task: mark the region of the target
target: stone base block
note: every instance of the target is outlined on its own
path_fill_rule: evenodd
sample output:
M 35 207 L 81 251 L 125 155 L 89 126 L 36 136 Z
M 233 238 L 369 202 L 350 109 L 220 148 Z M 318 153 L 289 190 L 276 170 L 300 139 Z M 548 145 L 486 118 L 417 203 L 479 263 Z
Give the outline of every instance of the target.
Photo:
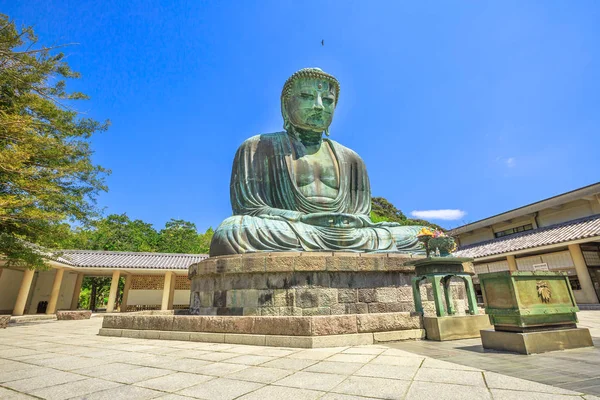
M 60 310 L 56 312 L 56 316 L 57 320 L 73 320 L 90 319 L 92 314 L 91 310 Z
M 533 354 L 561 350 L 593 346 L 591 335 L 587 328 L 573 328 L 575 329 L 554 330 L 534 332 L 521 333 L 490 330 L 482 330 L 481 333 L 482 344 L 485 349 L 489 349 L 527 354 Z
M 297 336 L 275 335 L 245 334 L 193 332 L 183 332 L 102 328 L 98 331 L 100 336 L 108 336 L 147 339 L 177 340 L 251 345 L 298 348 L 322 348 L 361 345 L 367 345 L 382 342 L 417 339 L 422 339 L 425 335 L 424 330 L 418 329 L 403 331 L 346 334 L 323 336 Z
M 10 315 L 0 315 L 0 329 L 7 328 L 10 321 L 11 317 Z
M 492 328 L 487 314 L 480 315 L 457 316 L 439 317 L 424 317 L 423 322 L 426 333 L 427 339 L 439 341 L 463 339 L 480 337 L 480 331 Z

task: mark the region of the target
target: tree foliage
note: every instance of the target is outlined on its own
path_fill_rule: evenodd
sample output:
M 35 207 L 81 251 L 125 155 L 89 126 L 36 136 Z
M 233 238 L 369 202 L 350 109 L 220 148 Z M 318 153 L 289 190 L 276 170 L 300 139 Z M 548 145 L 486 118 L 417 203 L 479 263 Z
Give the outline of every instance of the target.
M 404 214 L 385 198 L 381 197 L 372 197 L 372 205 L 371 218 L 373 222 L 396 222 L 402 225 L 422 225 L 439 229 L 445 232 L 445 229 L 438 225 L 422 219 L 413 219 L 407 218 Z
M 38 46 L 38 40 L 31 27 L 18 28 L 6 15 L 0 14 L 0 253 L 5 256 L 10 264 L 22 264 L 32 267 L 40 268 L 44 266 L 43 258 L 31 243 L 39 243 L 64 228 L 60 226 L 66 220 L 84 222 L 97 215 L 95 201 L 98 192 L 107 190 L 104 179 L 108 171 L 92 163 L 89 139 L 94 133 L 108 129 L 108 122 L 101 123 L 90 118 L 84 118 L 70 107 L 74 101 L 87 99 L 86 94 L 66 91 L 66 80 L 79 78 L 79 74 L 71 70 L 64 59 L 64 54 L 52 48 Z
M 166 223 L 164 228 L 158 231 L 150 224 L 138 219 L 132 220 L 125 214 L 112 214 L 92 222 L 85 228 L 79 227 L 73 230 L 66 224 L 60 227 L 59 234 L 53 242 L 53 246 L 48 246 L 57 249 L 72 249 L 141 252 L 185 253 L 194 254 L 207 254 L 214 231 L 210 228 L 204 233 L 199 233 L 194 223 L 178 219 L 172 219 Z

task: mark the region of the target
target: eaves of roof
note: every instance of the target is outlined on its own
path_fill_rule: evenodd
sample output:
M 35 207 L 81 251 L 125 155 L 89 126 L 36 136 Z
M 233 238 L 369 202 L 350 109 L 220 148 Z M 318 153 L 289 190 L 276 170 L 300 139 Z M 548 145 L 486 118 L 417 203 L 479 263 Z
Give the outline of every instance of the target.
M 600 236 L 600 214 L 586 217 L 550 226 L 503 237 L 461 247 L 454 255 L 458 257 L 464 257 L 479 258 L 533 248 L 562 243 L 587 238 Z

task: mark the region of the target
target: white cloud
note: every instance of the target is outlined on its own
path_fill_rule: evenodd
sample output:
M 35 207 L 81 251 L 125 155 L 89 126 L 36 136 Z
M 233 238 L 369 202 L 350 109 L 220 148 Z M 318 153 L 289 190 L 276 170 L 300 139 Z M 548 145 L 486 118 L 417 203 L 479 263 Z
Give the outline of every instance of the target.
M 444 209 L 440 210 L 434 210 L 412 211 L 411 214 L 412 216 L 417 218 L 426 219 L 453 220 L 457 220 L 463 218 L 466 214 L 466 212 L 461 210 L 455 209 Z
M 505 160 L 505 163 L 508 168 L 511 168 L 515 167 L 516 163 L 516 159 L 514 157 L 510 157 Z

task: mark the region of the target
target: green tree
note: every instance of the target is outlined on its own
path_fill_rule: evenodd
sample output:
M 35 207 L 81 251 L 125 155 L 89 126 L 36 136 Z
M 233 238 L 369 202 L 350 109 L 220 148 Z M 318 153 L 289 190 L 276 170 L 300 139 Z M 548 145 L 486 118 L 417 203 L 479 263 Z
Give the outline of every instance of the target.
M 200 235 L 200 245 L 198 249 L 198 253 L 201 254 L 208 254 L 210 249 L 210 245 L 214 234 L 214 230 L 210 226 L 205 233 Z
M 157 251 L 159 235 L 151 224 L 138 220 L 132 220 L 125 214 L 112 214 L 93 223 L 89 232 L 82 234 L 87 236 L 88 242 L 82 245 L 82 249 L 116 251 L 149 252 L 153 252 Z
M 385 198 L 381 197 L 372 197 L 372 210 L 370 216 L 373 222 L 396 222 L 402 225 L 422 225 L 445 231 L 445 229 L 438 225 L 422 219 L 413 219 L 407 218 L 404 214 Z
M 188 253 L 192 254 L 200 252 L 201 242 L 201 235 L 198 234 L 196 226 L 194 223 L 178 219 L 172 219 L 165 224 L 165 228 L 159 232 L 159 240 L 158 251 L 170 253 Z
M 108 122 L 101 123 L 90 118 L 82 118 L 71 106 L 77 100 L 87 99 L 86 94 L 66 91 L 66 80 L 79 78 L 79 74 L 71 70 L 64 59 L 64 54 L 53 48 L 38 46 L 38 40 L 31 27 L 18 27 L 6 15 L 0 14 L 0 251 L 10 264 L 21 264 L 36 268 L 44 268 L 44 258 L 32 243 L 40 243 L 60 229 L 65 220 L 84 222 L 97 215 L 95 200 L 98 193 L 107 190 L 104 179 L 108 171 L 92 163 L 89 139 L 94 133 L 108 129 Z

